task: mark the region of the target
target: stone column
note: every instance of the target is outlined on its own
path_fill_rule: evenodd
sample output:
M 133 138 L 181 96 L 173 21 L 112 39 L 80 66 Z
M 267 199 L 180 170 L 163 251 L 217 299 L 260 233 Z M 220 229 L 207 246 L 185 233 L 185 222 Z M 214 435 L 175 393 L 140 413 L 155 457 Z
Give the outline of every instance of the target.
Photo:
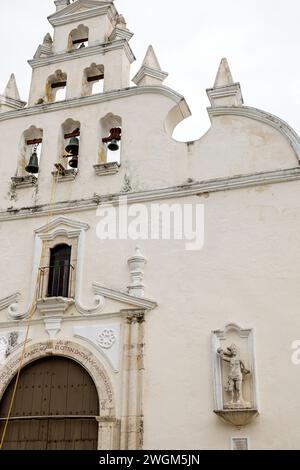
M 122 414 L 121 433 L 121 450 L 138 450 L 143 448 L 143 392 L 144 370 L 144 311 L 133 310 L 128 312 L 126 322 L 124 338 L 123 378 Z

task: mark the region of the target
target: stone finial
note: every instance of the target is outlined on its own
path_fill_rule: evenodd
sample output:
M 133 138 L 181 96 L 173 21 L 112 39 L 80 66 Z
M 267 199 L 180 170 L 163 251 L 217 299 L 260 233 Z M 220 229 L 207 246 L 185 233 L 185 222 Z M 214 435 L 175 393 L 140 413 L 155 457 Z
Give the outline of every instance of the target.
M 222 58 L 218 70 L 214 84 L 213 88 L 208 89 L 207 93 L 212 107 L 227 106 L 243 106 L 243 99 L 241 91 L 240 84 L 234 82 L 228 63 L 227 58 Z
M 50 33 L 47 33 L 44 38 L 43 41 L 43 45 L 51 46 L 52 48 L 53 41 L 51 36 Z
M 16 81 L 14 73 L 13 75 L 12 73 L 3 94 L 6 98 L 10 98 L 16 100 L 16 101 L 20 101 L 20 97 Z
M 53 40 L 50 34 L 48 33 L 44 36 L 43 43 L 40 45 L 39 46 L 34 56 L 34 58 L 46 57 L 52 55 L 53 53 Z
M 70 4 L 70 0 L 55 0 L 54 2 L 56 7 L 56 11 L 59 11 L 63 9 Z
M 234 83 L 232 75 L 229 66 L 228 62 L 226 58 L 222 58 L 222 59 L 219 66 L 214 85 L 214 88 L 216 88 L 233 85 Z
M 161 85 L 168 75 L 167 73 L 162 71 L 159 62 L 152 46 L 150 45 L 147 50 L 146 54 L 141 67 L 136 75 L 133 79 L 134 83 L 139 86 L 148 85 Z
M 123 29 L 127 29 L 127 24 L 125 19 L 123 15 L 121 15 L 121 14 L 117 16 L 116 21 L 116 26 L 119 28 Z
M 128 263 L 130 274 L 131 282 L 128 288 L 128 293 L 136 297 L 144 297 L 144 287 L 143 282 L 144 274 L 144 270 L 147 260 L 142 254 L 140 250 L 140 247 L 136 247 L 134 256 L 129 259 Z
M 10 78 L 4 91 L 3 95 L 0 95 L 0 113 L 21 109 L 27 104 L 21 100 L 16 82 L 15 75 L 11 74 Z

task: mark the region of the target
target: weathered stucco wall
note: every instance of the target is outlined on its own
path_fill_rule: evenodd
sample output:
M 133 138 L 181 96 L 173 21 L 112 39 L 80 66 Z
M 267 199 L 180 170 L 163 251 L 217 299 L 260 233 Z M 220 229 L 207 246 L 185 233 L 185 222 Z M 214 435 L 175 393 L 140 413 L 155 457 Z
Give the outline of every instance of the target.
M 239 84 L 233 82 L 227 63 L 222 61 L 214 88 L 209 90 L 211 127 L 203 137 L 195 142 L 181 143 L 172 139 L 172 131 L 180 121 L 189 115 L 189 109 L 183 97 L 162 85 L 166 74 L 161 70 L 153 49 L 149 49 L 142 67 L 135 78 L 138 87 L 128 88 L 130 53 L 127 43 L 132 34 L 125 28 L 121 30 L 114 23 L 114 41 L 123 41 L 121 49 L 83 56 L 74 51 L 70 60 L 55 63 L 55 54 L 65 51 L 67 35 L 76 25 L 85 24 L 90 27 L 90 45 L 95 46 L 107 40 L 112 24 L 102 15 L 99 23 L 82 8 L 77 11 L 85 20 L 76 19 L 55 27 L 54 49 L 34 72 L 29 107 L 0 113 L 0 260 L 0 336 L 16 331 L 24 334 L 32 292 L 32 278 L 40 265 L 39 252 L 44 241 L 71 239 L 78 250 L 75 302 L 67 309 L 58 300 L 40 299 L 32 319 L 30 345 L 50 342 L 49 351 L 53 352 L 53 341 L 76 341 L 79 349 L 86 348 L 101 363 L 112 386 L 115 406 L 109 430 L 99 437 L 99 447 L 162 449 L 229 449 L 231 437 L 249 437 L 251 449 L 295 449 L 299 447 L 300 422 L 299 418 L 300 368 L 292 363 L 292 343 L 300 336 L 300 322 L 298 317 L 300 248 L 298 240 L 300 221 L 299 138 L 288 125 L 275 117 L 243 105 Z M 214 413 L 213 356 L 211 342 L 212 331 L 221 330 L 230 322 L 253 331 L 257 376 L 256 388 L 259 417 L 240 430 L 221 421 Z M 113 201 L 117 208 L 119 195 L 128 196 L 129 202 L 141 202 L 149 211 L 152 203 L 204 205 L 204 247 L 197 251 L 186 251 L 185 240 L 100 240 L 97 235 L 98 209 L 105 202 Z M 11 180 L 17 173 L 22 135 L 31 125 L 43 130 L 43 144 L 37 187 L 11 189 Z M 116 174 L 97 176 L 93 166 L 99 162 L 99 150 L 102 138 L 100 122 L 110 112 L 122 121 L 121 166 Z M 68 118 L 80 123 L 79 172 L 74 181 L 54 182 L 52 172 L 61 155 L 62 141 L 62 125 Z M 67 101 L 33 106 L 43 92 L 47 78 L 59 68 L 68 74 Z M 128 263 L 138 243 L 148 262 L 145 271 L 145 297 L 130 296 Z M 81 98 L 82 72 L 93 62 L 104 65 L 107 80 L 106 93 Z M 101 348 L 98 335 L 106 328 L 114 330 L 115 338 L 112 349 Z M 22 340 L 5 360 L 4 367 L 20 356 Z M 144 79 L 150 86 L 138 86 Z

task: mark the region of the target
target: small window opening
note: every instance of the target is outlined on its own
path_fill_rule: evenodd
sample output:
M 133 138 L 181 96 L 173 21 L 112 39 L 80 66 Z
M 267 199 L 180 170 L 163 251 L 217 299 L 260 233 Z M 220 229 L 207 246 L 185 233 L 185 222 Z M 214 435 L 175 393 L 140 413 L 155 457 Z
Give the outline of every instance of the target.
M 74 268 L 71 265 L 71 247 L 65 244 L 60 244 L 50 250 L 50 263 L 48 267 L 41 269 L 45 270 L 42 272 L 48 271 L 48 286 L 47 297 L 63 297 L 67 298 L 70 297 L 72 281 L 73 272 Z
M 66 98 L 66 82 L 62 82 L 60 83 L 56 83 L 52 85 L 52 89 L 56 89 L 55 96 L 55 101 L 64 101 Z
M 96 94 L 103 93 L 104 89 L 104 74 L 103 74 L 101 75 L 100 75 L 88 78 L 87 80 L 92 86 L 92 93 L 90 94 Z
M 83 48 L 88 47 L 88 38 L 81 38 L 83 39 L 79 39 L 73 40 L 73 48 L 75 49 L 79 49 Z
M 233 437 L 232 439 L 231 437 L 231 450 L 237 450 L 239 451 L 244 450 L 248 450 L 249 448 L 249 442 L 247 437 L 241 437 L 237 438 Z

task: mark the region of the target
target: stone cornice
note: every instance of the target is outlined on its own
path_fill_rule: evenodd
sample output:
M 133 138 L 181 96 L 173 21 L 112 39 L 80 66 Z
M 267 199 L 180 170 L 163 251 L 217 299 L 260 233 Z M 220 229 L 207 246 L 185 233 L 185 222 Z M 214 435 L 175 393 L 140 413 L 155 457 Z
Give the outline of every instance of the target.
M 95 210 L 99 205 L 110 203 L 117 206 L 126 195 L 128 204 L 170 199 L 180 197 L 195 196 L 207 193 L 252 187 L 269 184 L 273 184 L 286 182 L 300 180 L 300 168 L 292 168 L 290 169 L 280 170 L 213 179 L 164 188 L 160 188 L 152 190 L 128 193 L 119 193 L 103 195 L 97 195 L 91 198 L 79 200 L 58 202 L 53 205 L 46 205 L 35 206 L 19 209 L 10 209 L 0 211 L 0 221 L 23 219 L 34 217 L 45 217 L 50 211 L 54 215 L 79 212 L 87 210 Z
M 298 135 L 287 123 L 276 116 L 253 107 L 241 106 L 223 106 L 221 107 L 214 107 L 208 108 L 208 113 L 210 117 L 214 117 L 227 115 L 231 115 L 244 117 L 255 120 L 259 122 L 262 122 L 274 128 L 284 136 L 289 142 L 291 146 L 296 154 L 298 160 L 300 163 L 300 139 Z
M 124 302 L 143 309 L 151 310 L 157 307 L 157 302 L 147 299 L 143 297 L 136 297 L 124 292 L 111 289 L 104 287 L 97 283 L 93 283 L 93 288 L 94 292 L 100 295 L 110 299 L 119 301 Z
M 24 109 L 27 103 L 21 100 L 18 100 L 1 95 L 0 96 L 0 105 L 5 105 L 10 107 L 16 110 Z
M 149 76 L 153 78 L 162 82 L 168 77 L 168 73 L 158 70 L 152 68 L 147 66 L 142 66 L 135 76 L 132 80 L 137 86 L 145 76 Z
M 53 14 L 48 17 L 48 20 L 53 27 L 66 24 L 73 22 L 82 21 L 88 18 L 98 17 L 100 16 L 107 15 L 111 22 L 116 17 L 117 11 L 113 3 L 108 3 L 106 4 L 93 7 L 84 11 L 79 11 L 72 5 L 69 6 L 60 11 Z
M 110 91 L 85 97 L 76 98 L 68 100 L 34 106 L 21 109 L 17 111 L 9 111 L 4 113 L 0 113 L 0 122 L 11 119 L 15 119 L 21 117 L 43 114 L 49 112 L 56 112 L 60 110 L 72 109 L 78 107 L 92 105 L 133 96 L 151 93 L 163 95 L 171 99 L 176 103 L 180 105 L 183 117 L 187 117 L 190 116 L 190 112 L 185 100 L 182 95 L 167 87 L 163 86 L 141 86 L 137 87 L 136 86 L 123 89 Z
M 69 52 L 64 52 L 56 54 L 50 56 L 42 57 L 35 58 L 28 61 L 29 65 L 34 69 L 54 64 L 81 58 L 84 57 L 88 57 L 98 55 L 103 55 L 107 53 L 115 50 L 124 49 L 130 63 L 134 62 L 136 59 L 128 42 L 126 39 L 119 39 L 112 42 L 109 42 L 93 46 L 90 46 L 73 50 Z

